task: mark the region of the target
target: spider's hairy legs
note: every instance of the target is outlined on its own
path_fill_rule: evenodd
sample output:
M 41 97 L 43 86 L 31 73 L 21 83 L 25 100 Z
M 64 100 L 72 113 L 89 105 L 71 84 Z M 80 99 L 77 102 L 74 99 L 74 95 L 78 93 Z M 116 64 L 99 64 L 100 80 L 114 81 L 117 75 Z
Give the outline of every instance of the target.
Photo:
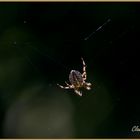
M 74 89 L 74 91 L 77 95 L 82 96 L 82 92 L 78 89 L 83 88 L 84 88 L 88 90 L 92 89 L 91 88 L 91 83 L 89 83 L 85 82 L 87 78 L 86 70 L 86 66 L 85 62 L 83 58 L 81 58 L 83 66 L 83 71 L 82 75 L 79 71 L 73 70 L 72 69 L 69 75 L 69 80 L 71 84 L 69 84 L 66 82 L 65 81 L 66 86 L 64 86 L 57 84 L 60 88 L 67 89 Z
M 79 94 L 77 95 L 82 96 L 82 93 L 80 91 L 76 90 L 74 90 L 76 94 Z
M 84 82 L 86 83 L 82 84 L 84 85 L 82 86 L 88 90 L 92 89 L 91 88 L 91 83 Z
M 82 59 L 83 67 L 83 75 L 82 73 L 83 80 L 86 80 L 87 78 L 86 69 L 86 65 L 83 59 L 84 58 L 80 58 Z
M 67 86 L 64 87 L 64 86 L 57 84 L 58 86 L 64 89 L 72 89 L 73 87 L 74 86 L 70 85 L 66 82 L 65 82 Z

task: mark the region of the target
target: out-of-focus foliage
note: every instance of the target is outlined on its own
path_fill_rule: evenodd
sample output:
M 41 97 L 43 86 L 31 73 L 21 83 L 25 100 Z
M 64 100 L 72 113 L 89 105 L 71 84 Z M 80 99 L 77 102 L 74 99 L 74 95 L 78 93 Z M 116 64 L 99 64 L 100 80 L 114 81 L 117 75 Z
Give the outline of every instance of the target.
M 67 3 L 23 3 L 0 3 L 0 91 L 0 137 L 5 138 L 78 138 L 127 137 L 131 136 L 138 137 L 138 133 L 131 132 L 132 125 L 140 125 L 139 119 L 140 117 L 139 106 L 138 82 L 138 52 L 139 40 L 138 36 L 140 30 L 139 25 L 139 3 Z M 71 90 L 60 89 L 56 83 L 62 84 L 67 81 L 70 70 L 74 69 L 82 72 L 82 68 L 81 55 L 87 64 L 87 81 L 93 84 L 91 91 L 83 90 L 83 96 L 80 97 Z M 83 39 L 94 31 L 110 18 L 112 20 L 87 40 Z

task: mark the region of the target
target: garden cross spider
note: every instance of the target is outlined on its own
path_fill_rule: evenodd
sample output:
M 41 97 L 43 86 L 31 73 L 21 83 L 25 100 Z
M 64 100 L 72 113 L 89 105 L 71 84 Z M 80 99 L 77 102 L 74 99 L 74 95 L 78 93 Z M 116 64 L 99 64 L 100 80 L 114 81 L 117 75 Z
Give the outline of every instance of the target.
M 88 89 L 86 90 L 90 90 L 91 89 L 90 85 L 91 87 L 91 83 L 89 83 L 85 82 L 87 78 L 86 69 L 86 65 L 83 59 L 84 58 L 80 58 L 82 59 L 83 67 L 83 73 L 82 75 L 79 71 L 73 70 L 72 69 L 69 75 L 69 80 L 71 84 L 70 86 L 67 82 L 65 82 L 67 86 L 65 86 L 65 87 L 58 84 L 57 85 L 62 88 L 65 89 L 74 89 L 75 93 L 79 95 L 80 96 L 82 96 L 82 94 L 79 90 L 79 88 L 83 88 L 81 87 Z

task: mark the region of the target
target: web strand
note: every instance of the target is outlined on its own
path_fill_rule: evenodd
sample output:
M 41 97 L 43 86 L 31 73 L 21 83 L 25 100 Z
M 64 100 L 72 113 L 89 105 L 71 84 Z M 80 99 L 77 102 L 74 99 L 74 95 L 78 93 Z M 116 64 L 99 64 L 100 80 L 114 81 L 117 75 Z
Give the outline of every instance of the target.
M 111 19 L 109 19 L 105 22 L 94 31 L 90 34 L 88 34 L 90 35 L 83 39 L 86 40 L 87 40 L 92 36 L 98 31 L 102 29 L 105 25 L 111 21 Z
M 68 69 L 64 64 L 57 60 L 57 61 L 53 59 L 55 58 L 53 58 L 47 54 L 45 54 L 47 53 L 42 51 L 36 47 L 34 47 L 30 45 L 26 46 L 32 49 L 36 52 L 42 56 L 46 57 L 51 61 L 59 66 L 63 67 L 63 68 L 68 70 Z M 14 46 L 11 46 L 17 48 L 21 53 L 25 53 L 23 54 L 25 58 L 25 60 L 26 58 L 28 62 L 39 71 L 37 67 L 33 64 L 29 56 L 26 55 L 24 48 L 20 47 L 18 47 L 16 42 L 14 42 Z

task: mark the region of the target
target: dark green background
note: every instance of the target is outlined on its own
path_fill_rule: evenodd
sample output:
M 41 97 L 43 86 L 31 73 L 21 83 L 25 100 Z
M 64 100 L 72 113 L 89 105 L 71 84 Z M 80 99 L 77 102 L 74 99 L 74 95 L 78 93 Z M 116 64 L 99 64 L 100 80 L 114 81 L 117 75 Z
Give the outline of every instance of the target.
M 29 3 L 16 2 L 10 3 L 0 3 L 0 137 L 3 138 L 117 138 L 140 137 L 140 132 L 131 132 L 133 126 L 140 126 L 140 101 L 139 82 L 140 80 L 138 76 L 139 72 L 139 65 L 140 29 L 140 3 L 94 3 L 67 3 Z M 83 96 L 81 97 L 75 94 L 73 90 L 65 90 L 60 88 L 55 84 L 65 85 L 64 81 L 68 81 L 68 77 L 70 70 L 74 69 L 82 72 L 82 66 L 81 57 L 83 57 L 87 65 L 87 82 L 91 82 L 93 86 L 90 91 L 83 89 Z M 83 40 L 109 19 L 111 20 L 97 32 L 87 40 Z

